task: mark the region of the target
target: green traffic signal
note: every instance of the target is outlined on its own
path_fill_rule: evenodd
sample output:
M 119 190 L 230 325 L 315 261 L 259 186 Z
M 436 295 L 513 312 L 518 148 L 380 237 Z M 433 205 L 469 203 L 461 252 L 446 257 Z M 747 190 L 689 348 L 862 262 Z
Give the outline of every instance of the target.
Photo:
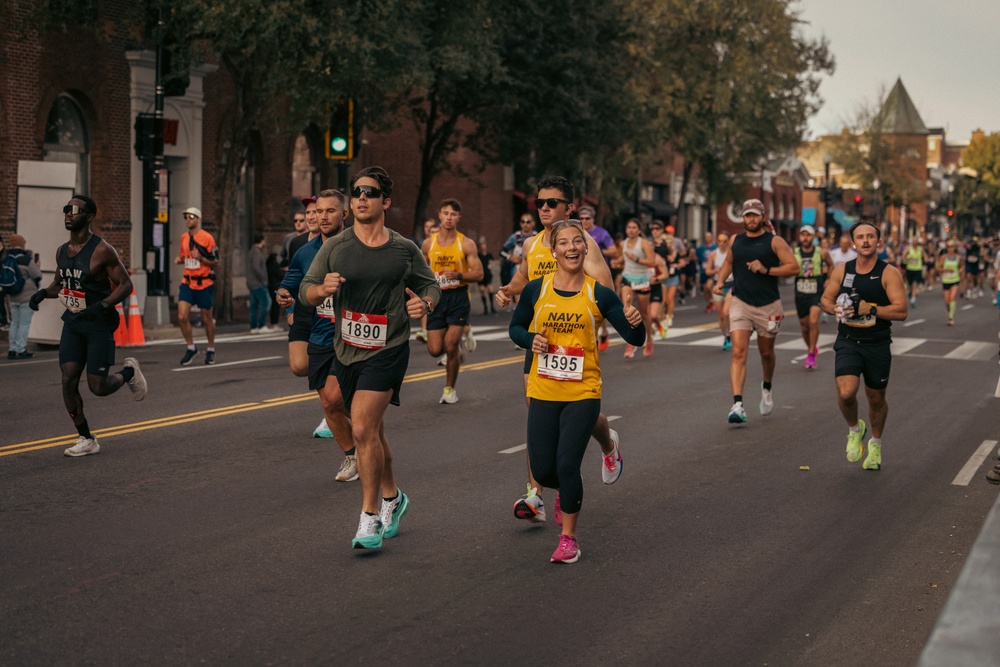
M 326 158 L 333 160 L 352 160 L 355 155 L 355 126 L 354 101 L 350 99 L 331 110 L 326 137 Z

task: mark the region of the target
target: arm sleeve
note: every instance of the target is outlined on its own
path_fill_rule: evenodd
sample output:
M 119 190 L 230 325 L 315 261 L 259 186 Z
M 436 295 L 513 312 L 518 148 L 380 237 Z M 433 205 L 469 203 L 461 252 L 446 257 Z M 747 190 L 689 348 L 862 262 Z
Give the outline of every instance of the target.
M 536 279 L 528 283 L 524 288 L 514 312 L 509 327 L 509 336 L 514 343 L 526 350 L 530 350 L 535 334 L 528 330 L 534 315 L 535 305 L 540 293 L 541 279 Z
M 646 341 L 646 331 L 643 325 L 633 328 L 629 323 L 624 314 L 624 307 L 622 302 L 614 291 L 600 284 L 595 285 L 595 299 L 602 314 L 624 340 L 630 345 L 640 348 Z

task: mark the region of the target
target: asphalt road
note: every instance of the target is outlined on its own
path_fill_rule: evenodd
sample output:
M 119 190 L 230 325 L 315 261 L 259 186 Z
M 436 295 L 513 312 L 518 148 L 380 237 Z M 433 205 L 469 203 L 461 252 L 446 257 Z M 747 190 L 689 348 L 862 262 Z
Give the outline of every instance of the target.
M 504 316 L 476 318 L 480 342 L 458 381 L 459 404 L 438 405 L 444 373 L 415 341 L 401 408 L 390 408 L 386 422 L 400 485 L 413 502 L 399 532 L 379 553 L 350 550 L 360 507 L 360 487 L 332 480 L 342 457 L 332 441 L 310 438 L 321 412 L 303 379 L 290 376 L 283 337 L 228 337 L 218 343 L 218 365 L 178 368 L 182 346 L 169 342 L 118 354 L 138 356 L 151 386 L 147 400 L 135 404 L 127 391 L 103 399 L 84 394 L 86 412 L 103 448 L 99 456 L 65 459 L 61 451 L 77 437 L 62 405 L 55 351 L 42 352 L 34 361 L 0 362 L 0 664 L 337 664 L 382 661 L 396 665 L 607 665 L 914 665 L 998 491 L 982 479 L 997 447 L 963 479 L 955 479 L 987 440 L 1000 440 L 996 310 L 986 298 L 960 303 L 957 327 L 945 327 L 939 289 L 922 297 L 907 326 L 897 325 L 882 471 L 868 472 L 844 459 L 846 428 L 836 406 L 831 346 L 835 325 L 825 324 L 818 371 L 802 369 L 804 351 L 794 319 L 786 320 L 779 342 L 774 415 L 762 419 L 756 408 L 761 369 L 752 349 L 747 383 L 748 425 L 729 426 L 728 356 L 699 306 L 678 311 L 671 339 L 657 343 L 653 359 L 623 360 L 618 345 L 603 355 L 604 409 L 621 435 L 625 474 L 613 487 L 600 483 L 599 450 L 593 442 L 584 464 L 585 498 L 578 531 L 583 556 L 574 566 L 548 563 L 559 533 L 554 524 L 531 525 L 514 519 L 510 508 L 525 485 L 525 411 L 519 354 L 506 337 Z

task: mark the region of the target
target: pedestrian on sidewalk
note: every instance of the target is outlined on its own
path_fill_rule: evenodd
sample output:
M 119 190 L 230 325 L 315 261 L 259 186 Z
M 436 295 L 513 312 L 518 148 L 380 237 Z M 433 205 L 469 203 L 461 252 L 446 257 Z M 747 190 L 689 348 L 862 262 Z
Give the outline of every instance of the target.
M 269 332 L 266 326 L 267 314 L 271 301 L 268 291 L 268 278 L 264 251 L 265 237 L 263 233 L 259 231 L 254 234 L 254 242 L 248 252 L 246 259 L 246 282 L 250 297 L 250 334 L 257 334 Z
M 8 359 L 30 359 L 34 354 L 27 351 L 27 343 L 33 312 L 30 306 L 30 300 L 38 290 L 42 278 L 42 274 L 30 253 L 25 249 L 26 243 L 25 237 L 19 234 L 15 234 L 10 237 L 10 247 L 6 254 L 13 259 L 22 275 L 23 285 L 19 290 L 8 294 L 11 316 Z M 3 262 L 7 260 L 0 257 Z

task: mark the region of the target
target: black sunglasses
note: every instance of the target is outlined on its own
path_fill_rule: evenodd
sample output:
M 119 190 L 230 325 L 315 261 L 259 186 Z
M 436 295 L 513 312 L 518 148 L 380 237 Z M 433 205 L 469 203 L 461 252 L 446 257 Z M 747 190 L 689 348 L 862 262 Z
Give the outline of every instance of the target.
M 77 215 L 89 212 L 84 209 L 86 208 L 76 205 L 67 205 L 63 207 L 63 213 L 66 214 Z
M 548 198 L 544 199 L 540 198 L 536 198 L 534 203 L 537 209 L 540 209 L 547 205 L 551 209 L 555 209 L 560 203 L 569 205 L 571 202 L 565 199 L 553 198 Z
M 369 199 L 380 198 L 384 195 L 383 191 L 377 187 L 368 185 L 356 185 L 351 191 L 351 197 L 358 198 L 363 194 Z

